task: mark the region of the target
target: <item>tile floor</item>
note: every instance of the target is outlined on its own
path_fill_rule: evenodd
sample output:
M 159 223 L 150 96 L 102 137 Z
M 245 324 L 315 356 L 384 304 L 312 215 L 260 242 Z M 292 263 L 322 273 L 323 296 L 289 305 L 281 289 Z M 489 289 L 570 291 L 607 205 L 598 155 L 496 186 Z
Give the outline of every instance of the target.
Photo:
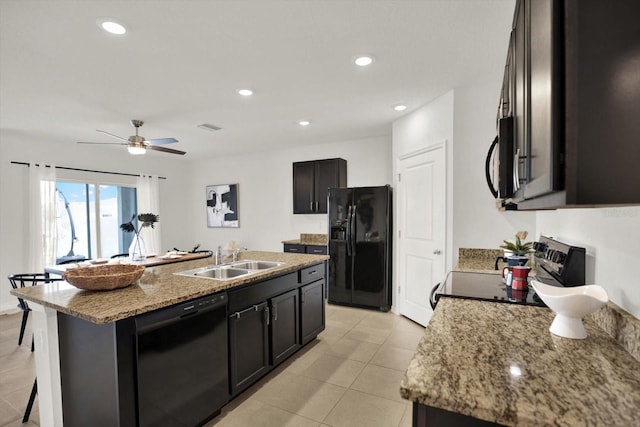
M 223 408 L 221 414 L 205 425 L 220 427 L 246 426 L 259 427 L 359 427 L 402 427 L 411 425 L 411 404 L 399 396 L 399 384 L 423 332 L 423 327 L 403 317 L 388 313 L 331 305 L 327 305 L 326 330 L 311 343 Z M 0 426 L 19 426 L 35 374 L 34 359 L 30 351 L 30 330 L 26 334 L 22 347 L 16 346 L 21 314 L 0 316 Z M 36 404 L 29 425 L 38 425 L 37 398 Z

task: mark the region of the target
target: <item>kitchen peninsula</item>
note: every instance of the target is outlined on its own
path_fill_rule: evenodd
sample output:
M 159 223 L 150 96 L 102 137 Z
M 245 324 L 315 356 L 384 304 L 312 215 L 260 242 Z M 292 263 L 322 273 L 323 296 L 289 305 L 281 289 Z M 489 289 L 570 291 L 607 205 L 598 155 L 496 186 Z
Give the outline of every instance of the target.
M 435 311 L 401 384 L 401 396 L 413 402 L 413 426 L 440 425 L 497 425 L 520 426 L 554 425 L 563 426 L 586 425 L 605 425 L 634 426 L 640 424 L 640 362 L 618 344 L 589 317 L 584 321 L 589 336 L 584 340 L 573 340 L 554 336 L 548 330 L 554 315 L 548 308 L 441 297 Z
M 192 326 L 196 326 L 194 305 L 208 311 L 206 304 L 224 305 L 217 330 L 223 330 L 219 344 L 206 346 L 224 348 L 224 363 L 216 359 L 211 368 L 225 374 L 226 401 L 235 396 L 315 337 L 324 327 L 324 263 L 328 256 L 250 251 L 241 253 L 239 261 L 252 260 L 278 264 L 270 268 L 223 280 L 174 274 L 211 265 L 211 259 L 202 259 L 147 268 L 138 282 L 123 289 L 103 292 L 84 291 L 62 282 L 15 290 L 11 293 L 29 301 L 34 313 L 33 323 L 41 425 L 89 425 L 144 425 L 138 420 L 141 374 L 141 335 L 149 330 L 148 320 L 166 312 L 184 310 Z M 244 347 L 257 344 L 264 353 L 254 357 L 256 353 Z M 160 366 L 157 372 L 171 373 L 171 367 Z M 192 329 L 186 329 L 183 336 L 190 336 Z M 146 362 L 144 370 L 153 365 Z

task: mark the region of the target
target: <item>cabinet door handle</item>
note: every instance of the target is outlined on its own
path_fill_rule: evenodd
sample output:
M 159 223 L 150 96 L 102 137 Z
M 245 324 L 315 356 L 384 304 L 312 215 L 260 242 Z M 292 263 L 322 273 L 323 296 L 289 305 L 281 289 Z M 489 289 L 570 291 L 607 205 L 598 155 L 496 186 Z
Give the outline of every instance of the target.
M 514 158 L 513 167 L 513 181 L 514 192 L 518 190 L 520 188 L 519 175 L 519 160 L 520 150 L 519 147 L 516 151 Z
M 310 203 L 310 211 L 313 212 L 314 210 L 314 203 L 312 200 Z
M 244 310 L 235 312 L 232 316 L 234 316 L 238 319 L 239 319 L 246 313 L 252 311 L 258 311 L 259 307 L 256 305 L 253 306 L 248 308 Z
M 317 274 L 317 270 L 313 270 L 311 271 L 310 271 L 306 274 L 311 275 Z
M 317 201 L 315 202 L 316 206 L 315 211 L 318 212 L 319 210 L 319 201 Z
M 272 308 L 273 314 L 273 320 L 274 322 L 277 321 L 277 306 L 273 306 Z
M 266 324 L 268 327 L 270 323 L 270 316 L 269 307 L 265 307 L 264 312 L 264 313 Z

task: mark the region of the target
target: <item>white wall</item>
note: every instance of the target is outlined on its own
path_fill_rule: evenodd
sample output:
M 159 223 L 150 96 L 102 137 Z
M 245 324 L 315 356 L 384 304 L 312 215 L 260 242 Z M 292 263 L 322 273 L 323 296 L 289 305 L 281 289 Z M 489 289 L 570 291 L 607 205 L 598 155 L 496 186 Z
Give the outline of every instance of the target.
M 597 208 L 583 209 L 564 209 L 552 211 L 537 211 L 537 230 L 543 235 L 553 237 L 561 241 L 585 247 L 587 252 L 586 283 L 601 285 L 606 289 L 610 300 L 640 319 L 640 277 L 636 270 L 640 261 L 640 256 L 637 247 L 640 240 L 640 206 L 628 207 Z
M 239 246 L 255 250 L 283 251 L 282 240 L 298 239 L 300 233 L 327 233 L 327 216 L 321 214 L 293 215 L 293 197 L 292 162 L 338 157 L 347 160 L 347 186 L 373 186 L 391 184 L 391 145 L 389 136 L 352 140 L 285 150 L 249 153 L 237 156 L 197 161 L 191 164 L 186 192 L 190 209 L 194 211 L 193 220 L 188 225 L 191 244 L 199 243 L 203 248 L 212 249 L 220 245 L 225 246 L 233 239 Z M 208 228 L 206 221 L 206 198 L 205 189 L 207 185 L 239 183 L 239 228 Z
M 181 223 L 190 223 L 193 212 L 187 207 L 185 194 L 187 162 L 162 153 L 148 153 L 144 156 L 131 156 L 121 147 L 103 147 L 78 145 L 73 142 L 66 144 L 55 144 L 39 141 L 3 130 L 0 136 L 0 312 L 15 308 L 17 299 L 9 294 L 10 286 L 6 278 L 8 274 L 21 273 L 31 273 L 27 270 L 29 255 L 25 240 L 28 231 L 27 210 L 28 167 L 10 164 L 11 161 L 34 161 L 40 163 L 79 168 L 129 173 L 143 173 L 165 176 L 167 180 L 160 180 L 160 228 L 164 250 L 174 246 L 188 248 L 187 244 L 192 241 L 185 234 L 185 227 Z M 103 174 L 70 172 L 59 170 L 57 176 L 75 177 L 80 180 L 120 183 L 133 179 Z
M 496 134 L 496 114 L 499 91 L 502 81 L 502 65 L 493 73 L 472 83 L 455 89 L 454 106 L 454 132 L 455 142 L 453 146 L 453 255 L 455 264 L 459 248 L 489 248 L 498 249 L 503 240 L 512 240 L 518 231 L 525 230 L 530 234 L 528 240 L 536 240 L 535 214 L 531 212 L 500 212 L 496 207 L 494 199 L 487 186 L 485 176 L 485 161 L 488 150 Z

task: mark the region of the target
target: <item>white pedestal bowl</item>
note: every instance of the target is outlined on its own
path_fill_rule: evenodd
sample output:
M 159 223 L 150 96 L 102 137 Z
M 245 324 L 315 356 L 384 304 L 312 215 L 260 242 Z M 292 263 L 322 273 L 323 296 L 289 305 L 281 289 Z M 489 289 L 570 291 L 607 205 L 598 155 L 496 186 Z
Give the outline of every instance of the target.
M 561 337 L 576 339 L 585 339 L 587 335 L 582 322 L 583 317 L 597 310 L 609 301 L 606 291 L 601 286 L 593 285 L 589 285 L 574 287 L 559 287 L 547 285 L 535 280 L 531 280 L 531 284 L 538 295 L 542 300 L 556 315 L 549 329 L 550 332 Z

